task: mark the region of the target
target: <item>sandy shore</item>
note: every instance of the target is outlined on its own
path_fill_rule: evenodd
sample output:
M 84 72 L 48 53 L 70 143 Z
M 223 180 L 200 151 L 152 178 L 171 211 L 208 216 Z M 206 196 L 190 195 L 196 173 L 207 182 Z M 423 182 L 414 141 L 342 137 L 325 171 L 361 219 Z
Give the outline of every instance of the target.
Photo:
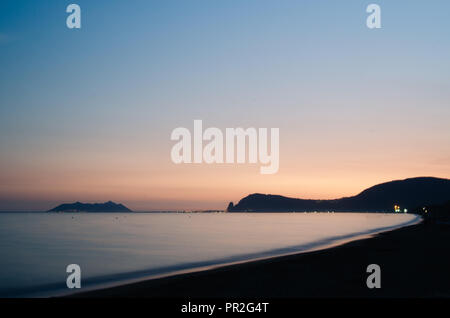
M 450 225 L 440 224 L 420 224 L 379 234 L 374 237 L 353 242 L 324 250 L 257 261 L 194 273 L 185 274 L 77 294 L 75 297 L 238 297 L 279 297 L 286 298 L 309 297 L 450 297 Z M 366 285 L 366 267 L 374 263 L 381 266 L 381 289 L 368 289 Z

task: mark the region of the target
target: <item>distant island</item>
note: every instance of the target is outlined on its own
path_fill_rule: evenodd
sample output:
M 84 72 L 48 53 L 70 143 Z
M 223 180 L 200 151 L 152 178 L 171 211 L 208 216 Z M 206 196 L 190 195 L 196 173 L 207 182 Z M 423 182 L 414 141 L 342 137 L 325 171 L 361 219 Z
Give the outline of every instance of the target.
M 285 197 L 280 195 L 262 194 L 257 193 L 249 195 L 240 200 L 235 206 L 231 201 L 227 209 L 228 212 L 297 212 L 314 211 L 323 212 L 327 211 L 344 212 L 394 212 L 394 207 L 396 212 L 406 212 L 416 210 L 425 206 L 442 204 L 450 200 L 450 179 L 437 178 L 431 177 L 419 177 L 402 180 L 397 180 L 376 185 L 365 190 L 355 196 L 328 200 L 321 200 L 301 199 Z
M 122 204 L 117 204 L 111 201 L 103 203 L 84 203 L 78 202 L 61 204 L 47 212 L 133 212 Z

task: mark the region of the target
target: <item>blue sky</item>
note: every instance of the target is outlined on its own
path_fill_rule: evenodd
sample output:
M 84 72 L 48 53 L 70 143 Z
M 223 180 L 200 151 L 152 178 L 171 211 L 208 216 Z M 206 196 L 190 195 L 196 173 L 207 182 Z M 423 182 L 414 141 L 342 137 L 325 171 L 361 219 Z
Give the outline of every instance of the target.
M 62 200 L 121 200 L 141 209 L 182 207 L 219 207 L 250 192 L 267 192 L 315 198 L 349 195 L 373 184 L 391 179 L 421 175 L 450 176 L 450 129 L 448 124 L 450 93 L 450 3 L 446 1 L 375 1 L 382 9 L 382 29 L 371 30 L 366 27 L 366 8 L 370 1 L 244 1 L 6 1 L 0 4 L 0 209 L 40 209 Z M 281 162 L 279 175 L 262 180 L 254 168 L 173 167 L 169 159 L 171 130 L 179 126 L 191 127 L 193 119 L 202 119 L 208 125 L 218 127 L 281 127 Z M 82 29 L 73 31 L 66 27 L 66 5 L 78 3 L 82 11 Z M 212 185 L 211 178 L 218 178 L 224 182 Z M 206 189 L 213 189 L 204 197 L 198 196 Z M 190 181 L 193 175 L 199 176 L 195 185 Z

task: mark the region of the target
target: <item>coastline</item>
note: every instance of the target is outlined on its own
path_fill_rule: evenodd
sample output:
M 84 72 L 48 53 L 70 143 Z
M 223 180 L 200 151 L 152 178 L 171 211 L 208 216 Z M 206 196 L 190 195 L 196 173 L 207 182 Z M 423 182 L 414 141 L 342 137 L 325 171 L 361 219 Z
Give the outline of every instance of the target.
M 216 251 L 209 249 L 214 253 L 209 256 L 203 252 L 204 258 L 186 258 L 186 262 L 173 262 L 163 266 L 147 266 L 149 262 L 142 262 L 140 267 L 135 266 L 136 270 L 119 270 L 107 272 L 99 271 L 97 275 L 88 275 L 84 273 L 81 285 L 82 289 L 68 289 L 64 280 L 56 283 L 50 281 L 46 284 L 38 284 L 25 288 L 20 288 L 16 286 L 0 288 L 0 295 L 14 298 L 18 297 L 37 298 L 60 297 L 69 296 L 81 292 L 88 292 L 132 284 L 150 280 L 159 279 L 178 275 L 210 270 L 227 266 L 291 255 L 329 248 L 353 241 L 369 237 L 377 233 L 409 225 L 422 220 L 419 216 L 411 214 L 400 218 L 394 222 L 374 222 L 371 228 L 364 226 L 353 228 L 353 231 L 335 231 L 331 229 L 310 240 L 292 239 L 288 243 L 269 245 L 260 244 L 260 248 L 252 250 L 240 248 L 233 253 L 220 252 L 220 246 L 226 246 L 219 244 L 210 246 Z M 291 227 L 291 236 L 301 238 L 304 230 L 303 221 L 297 226 Z M 265 240 L 270 243 L 272 239 L 279 240 L 276 236 Z M 282 219 L 293 213 L 282 213 Z M 360 222 L 366 222 L 365 216 Z M 251 217 L 251 213 L 243 219 Z M 73 220 L 68 217 L 72 224 Z M 277 213 L 276 218 L 280 219 Z M 272 246 L 271 250 L 268 246 Z
M 384 297 L 405 297 L 450 296 L 450 276 L 442 280 L 434 279 L 423 281 L 428 277 L 443 271 L 433 271 L 428 267 L 450 265 L 450 248 L 444 245 L 450 238 L 449 225 L 426 224 L 422 222 L 375 234 L 368 235 L 315 250 L 230 264 L 153 279 L 139 281 L 118 286 L 77 293 L 68 297 L 207 297 L 369 297 L 373 296 Z M 382 289 L 371 290 L 366 287 L 366 266 L 373 263 L 380 264 L 382 271 Z M 439 247 L 437 251 L 429 246 Z M 438 240 L 442 235 L 443 241 Z

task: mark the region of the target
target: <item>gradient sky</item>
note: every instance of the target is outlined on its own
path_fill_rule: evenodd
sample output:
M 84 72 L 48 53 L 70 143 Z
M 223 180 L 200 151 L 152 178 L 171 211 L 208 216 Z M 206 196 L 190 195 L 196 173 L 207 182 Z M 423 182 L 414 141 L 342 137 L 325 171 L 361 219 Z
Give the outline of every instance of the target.
M 136 210 L 225 208 L 227 203 L 254 192 L 279 194 L 304 198 L 334 198 L 356 194 L 367 187 L 385 181 L 417 176 L 450 177 L 450 1 L 274 1 L 257 0 L 177 1 L 33 1 L 1 0 L 0 5 L 0 210 L 42 210 L 63 202 L 117 200 Z M 275 175 L 259 175 L 259 165 L 174 165 L 170 159 L 170 132 L 177 127 L 193 128 L 193 119 L 202 119 L 204 127 L 280 127 L 280 169 Z M 66 5 L 78 3 L 82 10 L 82 30 L 71 30 L 66 27 Z M 380 4 L 382 11 L 382 29 L 371 30 L 366 27 L 366 6 L 371 3 Z

